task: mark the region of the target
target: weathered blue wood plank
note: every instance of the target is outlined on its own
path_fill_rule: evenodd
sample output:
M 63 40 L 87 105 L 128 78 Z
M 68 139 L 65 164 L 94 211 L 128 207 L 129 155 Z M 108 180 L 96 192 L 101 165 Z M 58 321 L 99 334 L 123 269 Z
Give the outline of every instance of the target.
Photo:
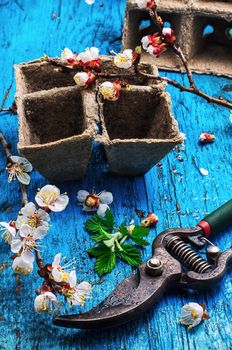
M 176 150 L 162 161 L 162 168 L 155 167 L 143 178 L 128 179 L 111 176 L 105 172 L 105 162 L 101 149 L 97 149 L 92 159 L 87 177 L 82 181 L 57 185 L 70 195 L 70 204 L 66 211 L 59 215 L 54 216 L 50 233 L 46 239 L 46 248 L 43 254 L 46 261 L 50 261 L 55 253 L 62 251 L 68 257 L 76 256 L 78 261 L 78 280 L 85 279 L 95 283 L 100 281 L 93 271 L 94 261 L 90 260 L 84 250 L 92 243 L 83 228 L 86 217 L 81 211 L 76 202 L 76 193 L 80 188 L 113 191 L 115 199 L 112 208 L 119 221 L 132 218 L 136 207 L 148 211 L 155 211 L 159 217 L 157 228 L 150 233 L 150 243 L 157 233 L 169 227 L 180 226 L 193 226 L 206 214 L 227 200 L 231 197 L 231 142 L 232 126 L 229 121 L 229 111 L 220 107 L 212 106 L 197 97 L 182 93 L 171 87 L 168 89 L 172 95 L 174 113 L 180 125 L 181 130 L 186 134 L 186 149 L 180 153 L 185 162 L 178 162 Z M 204 292 L 171 291 L 152 309 L 137 321 L 115 330 L 88 332 L 62 329 L 52 326 L 48 317 L 37 316 L 33 310 L 34 291 L 40 283 L 35 274 L 22 280 L 22 286 L 14 279 L 10 266 L 0 272 L 1 279 L 0 298 L 0 332 L 1 338 L 0 349 L 35 349 L 44 350 L 63 349 L 106 350 L 114 348 L 122 350 L 165 349 L 185 350 L 194 349 L 228 349 L 232 347 L 231 311 L 231 272 L 215 290 Z M 96 1 L 95 6 L 87 6 L 83 0 L 75 1 L 14 0 L 0 1 L 1 28 L 0 33 L 0 102 L 13 79 L 12 64 L 40 57 L 45 52 L 52 56 L 58 55 L 66 45 L 76 51 L 95 44 L 105 53 L 112 49 L 119 50 L 121 32 L 125 6 L 125 0 L 111 1 Z M 3 151 L 0 147 L 0 220 L 9 220 L 17 215 L 20 204 L 20 193 L 17 184 L 8 185 L 4 170 L 5 162 Z M 177 323 L 181 306 L 188 301 L 196 301 L 206 304 L 212 318 L 191 333 Z M 95 285 L 92 300 L 86 304 L 86 310 L 101 301 L 123 278 L 129 274 L 131 269 L 120 262 L 115 271 L 103 279 L 103 283 Z M 195 75 L 195 79 L 199 87 L 216 96 L 220 95 L 232 99 L 232 93 L 227 91 L 231 83 L 230 79 Z M 17 140 L 17 117 L 1 113 L 0 120 L 0 127 L 11 142 L 15 152 Z M 218 137 L 214 144 L 202 147 L 197 144 L 198 136 L 203 131 L 211 131 Z M 30 199 L 32 200 L 37 188 L 42 186 L 47 182 L 35 171 L 30 186 Z M 231 246 L 231 231 L 215 240 L 223 250 Z M 0 261 L 11 264 L 8 246 L 1 245 Z M 203 178 L 194 164 L 209 170 L 209 175 Z M 165 73 L 169 76 L 180 81 L 187 78 L 176 73 Z M 7 105 L 12 104 L 15 88 L 13 84 Z M 149 257 L 151 248 L 147 247 L 143 253 L 144 260 Z

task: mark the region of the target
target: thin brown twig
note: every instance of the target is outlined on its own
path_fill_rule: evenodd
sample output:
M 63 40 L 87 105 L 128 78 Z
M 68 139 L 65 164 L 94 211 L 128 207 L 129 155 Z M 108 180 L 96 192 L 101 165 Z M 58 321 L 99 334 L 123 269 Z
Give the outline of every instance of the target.
M 187 87 L 171 79 L 165 77 L 161 77 L 146 73 L 140 71 L 139 73 L 143 76 L 149 78 L 157 79 L 157 80 L 166 82 L 171 85 L 177 88 L 181 91 L 185 91 L 191 93 L 192 93 L 201 97 L 208 101 L 210 103 L 215 103 L 222 106 L 232 109 L 232 103 L 222 98 L 215 98 L 208 95 L 195 87 Z
M 11 162 L 12 161 L 11 158 L 12 154 L 10 150 L 11 147 L 10 144 L 8 144 L 2 132 L 0 132 L 0 141 L 5 152 L 7 160 L 7 162 Z
M 13 81 L 12 81 L 9 87 L 6 91 L 4 95 L 2 103 L 0 107 L 0 112 L 2 112 L 4 108 L 6 102 L 9 96 L 10 91 L 13 85 Z
M 171 46 L 171 47 L 174 53 L 180 58 L 181 62 L 182 62 L 187 74 L 191 89 L 196 87 L 193 78 L 191 70 L 189 69 L 187 61 L 183 53 L 181 48 L 175 44 Z
M 26 187 L 24 184 L 20 183 L 21 192 L 22 198 L 22 207 L 24 207 L 28 202 L 28 198 L 27 194 Z
M 36 261 L 37 265 L 40 269 L 44 269 L 45 265 L 43 261 L 43 259 L 39 251 L 37 250 L 35 251 L 36 257 Z
M 160 17 L 157 13 L 157 5 L 153 6 L 153 7 L 149 9 L 149 14 L 153 22 L 158 28 L 159 32 L 163 31 L 162 30 L 162 20 L 161 22 Z

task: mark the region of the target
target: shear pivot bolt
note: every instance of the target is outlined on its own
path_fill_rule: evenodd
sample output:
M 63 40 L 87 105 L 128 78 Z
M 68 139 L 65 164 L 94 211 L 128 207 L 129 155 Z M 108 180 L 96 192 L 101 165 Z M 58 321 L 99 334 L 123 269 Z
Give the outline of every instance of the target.
M 210 245 L 207 249 L 207 257 L 210 259 L 214 259 L 218 257 L 221 253 L 220 249 L 216 246 L 214 245 Z
M 148 262 L 151 267 L 159 267 L 161 265 L 161 261 L 160 260 L 156 258 L 153 258 L 148 261 Z
M 163 265 L 160 259 L 156 258 L 151 258 L 153 259 L 148 260 L 146 266 L 146 273 L 153 276 L 158 276 L 162 274 L 163 269 Z

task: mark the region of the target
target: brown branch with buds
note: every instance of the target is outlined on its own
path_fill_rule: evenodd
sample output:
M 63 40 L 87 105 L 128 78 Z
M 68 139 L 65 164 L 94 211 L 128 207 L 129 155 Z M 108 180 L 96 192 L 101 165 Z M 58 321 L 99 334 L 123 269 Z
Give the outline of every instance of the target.
M 45 279 L 46 283 L 50 283 L 49 284 L 52 289 L 54 286 L 55 290 L 57 287 L 55 281 L 51 281 L 48 276 L 48 273 L 41 274 L 40 271 L 41 269 L 45 269 L 46 266 L 40 253 L 36 248 L 35 250 L 36 258 L 36 262 L 40 270 L 38 272 L 41 277 Z M 7 158 L 7 163 L 13 163 L 11 150 L 11 146 L 10 145 L 6 140 L 6 139 L 1 131 L 0 134 L 0 143 L 1 143 Z M 22 198 L 22 204 L 23 208 L 28 202 L 28 199 L 26 187 L 24 184 L 20 183 L 21 192 Z
M 168 47 L 172 49 L 174 53 L 178 56 L 184 67 L 189 81 L 190 87 L 187 87 L 171 79 L 163 77 L 157 77 L 158 80 L 164 81 L 173 86 L 183 91 L 189 92 L 199 96 L 203 98 L 209 102 L 217 104 L 230 109 L 232 108 L 232 102 L 219 97 L 220 98 L 215 98 L 208 95 L 197 88 L 193 78 L 192 73 L 188 65 L 188 63 L 182 50 L 178 45 L 174 42 L 168 44 Z M 157 13 L 157 6 L 155 3 L 154 6 L 148 10 L 152 21 L 158 28 L 159 33 L 162 34 L 163 22 L 161 18 Z M 146 74 L 140 72 L 140 74 L 145 75 L 150 78 L 155 78 L 152 75 Z
M 181 92 L 184 91 L 194 94 L 203 98 L 209 102 L 209 103 L 213 103 L 232 109 L 232 103 L 222 98 L 215 98 L 208 95 L 197 88 L 195 87 L 187 87 L 171 79 L 164 77 L 158 77 L 154 75 L 139 71 L 140 75 L 141 75 L 150 79 L 155 79 L 159 81 L 163 81 L 179 89 Z
M 97 78 L 123 78 L 125 79 L 133 76 L 135 77 L 140 75 L 146 78 L 162 81 L 164 81 L 169 84 L 177 88 L 181 91 L 185 91 L 196 95 L 203 98 L 210 103 L 214 103 L 230 109 L 232 109 L 232 103 L 226 99 L 220 98 L 215 98 L 208 95 L 197 88 L 195 84 L 193 79 L 192 74 L 188 67 L 187 62 L 181 49 L 175 45 L 171 47 L 176 54 L 180 57 L 186 70 L 189 82 L 190 82 L 190 87 L 187 87 L 181 84 L 176 81 L 169 78 L 156 76 L 151 74 L 149 74 L 139 70 L 139 66 L 141 55 L 137 53 L 137 58 L 133 64 L 134 66 L 134 73 L 130 72 L 131 73 L 119 73 L 121 74 L 116 73 L 112 74 L 113 73 L 104 73 L 93 70 L 92 71 Z M 80 72 L 80 67 L 72 66 L 74 67 L 67 67 L 62 63 L 55 59 L 48 58 L 48 62 L 57 67 L 58 67 L 66 72 L 74 71 Z

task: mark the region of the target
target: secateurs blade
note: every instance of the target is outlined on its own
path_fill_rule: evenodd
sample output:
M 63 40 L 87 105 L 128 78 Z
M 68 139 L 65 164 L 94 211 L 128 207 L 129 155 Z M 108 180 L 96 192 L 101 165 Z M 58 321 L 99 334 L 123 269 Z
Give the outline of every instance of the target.
M 232 199 L 221 207 L 203 219 L 196 227 L 188 229 L 169 229 L 159 234 L 153 242 L 152 249 L 152 257 L 144 264 L 139 267 L 137 274 L 133 274 L 120 283 L 104 301 L 88 312 L 75 315 L 56 316 L 53 320 L 55 325 L 66 327 L 91 329 L 96 328 L 108 328 L 118 326 L 138 317 L 143 312 L 152 306 L 168 289 L 177 287 L 190 288 L 205 288 L 213 285 L 219 281 L 224 275 L 232 259 L 232 247 L 222 253 L 218 247 L 209 240 L 210 236 L 226 229 L 232 225 Z M 197 250 L 205 248 L 207 259 L 203 259 Z

